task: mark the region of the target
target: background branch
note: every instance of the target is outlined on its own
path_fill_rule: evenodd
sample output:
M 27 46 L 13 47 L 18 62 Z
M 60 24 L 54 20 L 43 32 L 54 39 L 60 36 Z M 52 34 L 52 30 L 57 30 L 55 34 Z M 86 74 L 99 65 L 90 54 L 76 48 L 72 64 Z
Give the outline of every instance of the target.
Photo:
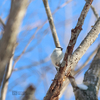
M 11 56 L 10 60 L 7 65 L 7 69 L 6 67 L 5 72 L 4 78 L 3 81 L 4 79 L 3 84 L 1 90 L 1 100 L 5 100 L 6 98 L 6 91 L 7 93 L 9 79 L 11 75 L 12 71 L 12 67 L 13 57 L 15 49 L 15 47 L 13 48 L 12 57 Z
M 91 7 L 91 8 L 94 14 L 97 19 L 99 18 L 99 16 L 96 10 L 93 6 L 92 4 Z
M 22 100 L 34 100 L 32 99 L 36 100 L 34 96 L 35 91 L 35 87 L 34 87 L 31 85 L 28 87 L 27 88 L 23 94 L 24 94 L 24 98 L 23 96 Z
M 1 47 L 0 52 L 0 74 L 1 72 L 0 79 L 0 86 L 3 78 L 3 76 L 5 69 L 5 68 L 12 55 L 14 44 L 15 46 L 17 35 L 19 32 L 19 27 L 21 24 L 21 23 L 26 11 L 28 0 L 20 0 L 22 1 L 18 0 L 16 1 L 12 0 L 12 2 L 10 12 L 7 23 L 5 29 L 2 39 L 0 41 L 0 49 Z

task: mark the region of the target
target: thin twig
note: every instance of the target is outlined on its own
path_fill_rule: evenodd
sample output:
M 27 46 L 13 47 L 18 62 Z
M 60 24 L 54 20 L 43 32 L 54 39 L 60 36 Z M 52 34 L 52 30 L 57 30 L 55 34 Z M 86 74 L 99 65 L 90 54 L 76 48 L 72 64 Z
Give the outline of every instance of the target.
M 67 1 L 60 6 L 56 7 L 58 8 L 56 9 L 55 10 L 52 14 L 53 15 L 54 14 L 60 9 L 64 7 L 73 0 L 69 0 Z
M 49 3 L 48 5 L 48 0 L 43 0 L 43 1 L 45 8 L 46 12 L 49 22 L 52 33 L 52 34 L 54 41 L 56 47 L 60 47 L 59 39 L 58 38 L 55 26 L 53 20 L 52 14 L 50 10 Z
M 26 79 L 32 76 L 31 75 L 30 73 L 28 74 L 24 72 L 24 74 L 22 74 L 17 78 L 13 80 L 13 81 L 9 83 L 8 91 L 11 92 L 14 87 L 20 84 L 23 84 L 23 82 L 26 82 Z
M 5 75 L 3 85 L 1 91 L 1 100 L 5 100 L 6 96 L 6 94 L 8 87 L 8 82 L 12 72 L 12 67 L 13 57 L 15 49 L 15 47 L 13 48 L 12 57 L 11 56 L 10 60 L 5 71 Z
M 32 64 L 28 66 L 20 67 L 17 69 L 13 69 L 16 71 L 17 71 L 30 68 L 36 66 L 37 66 L 44 63 L 48 62 L 50 60 L 50 56 L 49 56 L 44 59 L 37 62 L 33 62 Z
M 96 10 L 93 6 L 92 4 L 91 7 L 91 8 L 94 14 L 97 19 L 99 18 L 99 16 Z

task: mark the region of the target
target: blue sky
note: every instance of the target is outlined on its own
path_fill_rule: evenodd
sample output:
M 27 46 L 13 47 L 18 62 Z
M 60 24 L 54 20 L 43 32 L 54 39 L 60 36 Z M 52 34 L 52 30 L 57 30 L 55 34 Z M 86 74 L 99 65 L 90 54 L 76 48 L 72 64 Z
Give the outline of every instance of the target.
M 36 88 L 36 90 L 35 95 L 38 100 L 42 100 L 46 93 L 56 73 L 55 67 L 51 64 L 51 60 L 48 60 L 47 62 L 37 65 L 37 63 L 48 57 L 50 57 L 50 55 L 55 47 L 50 29 L 48 23 L 46 23 L 37 33 L 34 38 L 29 45 L 25 53 L 17 63 L 15 67 L 15 69 L 20 69 L 18 68 L 30 66 L 31 67 L 26 69 L 15 71 L 14 71 L 9 81 L 9 83 L 6 100 L 13 100 L 14 98 L 19 99 L 21 95 L 12 95 L 12 91 L 22 91 L 22 92 L 26 89 L 29 84 L 33 84 Z M 19 44 L 16 49 L 15 52 L 14 56 L 14 60 L 20 55 L 32 36 L 39 26 L 41 26 L 47 18 L 45 10 L 43 5 L 42 0 L 33 0 L 29 6 L 27 10 L 26 14 L 23 20 L 20 32 L 17 38 L 17 40 Z M 55 25 L 57 32 L 61 45 L 64 49 L 64 53 L 70 39 L 71 29 L 74 28 L 77 22 L 79 16 L 84 6 L 85 2 L 84 0 L 72 0 L 72 2 L 71 2 L 64 7 L 57 11 L 53 16 Z M 90 9 L 85 20 L 81 34 L 79 36 L 76 44 L 74 50 L 79 46 L 81 42 L 85 37 L 91 28 L 91 26 L 95 24 L 96 19 L 91 9 Z M 6 23 L 10 8 L 10 0 L 0 0 L 0 16 L 3 20 Z M 99 43 L 100 36 L 99 36 L 79 62 L 78 66 L 82 65 L 86 60 L 86 59 L 95 49 Z M 49 4 L 52 12 L 56 9 L 58 5 L 62 5 L 66 0 L 49 0 Z M 66 90 L 66 91 L 60 100 L 74 100 L 73 94 L 68 92 L 73 92 L 73 91 Z M 99 10 L 100 1 L 98 0 L 97 0 L 93 2 L 94 7 L 96 8 L 100 16 L 100 8 Z M 82 82 L 83 81 L 79 79 L 84 76 L 85 69 L 84 72 L 76 79 L 80 82 Z M 28 26 L 32 26 L 29 30 Z M 71 96 L 65 96 L 69 94 Z M 50 70 L 46 69 L 50 68 Z M 72 87 L 70 86 L 71 87 L 67 89 L 69 89 Z

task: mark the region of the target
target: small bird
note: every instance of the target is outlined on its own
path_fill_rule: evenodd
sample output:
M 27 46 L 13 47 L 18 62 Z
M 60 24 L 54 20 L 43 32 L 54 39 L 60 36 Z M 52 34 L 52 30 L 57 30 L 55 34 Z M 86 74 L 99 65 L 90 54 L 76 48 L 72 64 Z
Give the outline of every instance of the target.
M 62 50 L 64 49 L 60 47 L 56 47 L 58 48 L 55 48 L 51 55 L 51 60 L 53 64 L 57 70 L 58 71 L 59 70 L 59 66 L 56 65 L 62 64 L 61 63 L 63 59 L 64 55 L 64 54 Z

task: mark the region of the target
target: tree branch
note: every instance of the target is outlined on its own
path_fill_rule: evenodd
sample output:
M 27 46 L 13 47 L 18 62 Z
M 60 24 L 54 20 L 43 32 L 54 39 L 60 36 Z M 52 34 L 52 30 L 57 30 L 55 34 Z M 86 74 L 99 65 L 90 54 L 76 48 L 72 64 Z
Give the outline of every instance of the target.
M 75 51 L 71 57 L 70 61 L 69 62 L 69 66 L 71 66 L 75 67 L 78 62 L 85 53 L 90 46 L 96 39 L 98 36 L 100 32 L 100 28 L 99 30 L 100 24 L 100 16 L 99 18 L 93 27 L 85 38 L 80 45 Z M 66 72 L 67 72 L 67 71 L 66 70 Z
M 100 76 L 100 46 L 99 48 L 96 55 L 93 60 L 90 67 L 85 74 L 83 82 L 84 82 L 84 84 L 88 86 L 88 89 L 85 91 L 84 91 L 80 89 L 76 89 L 74 92 L 76 100 L 98 100 L 98 92 L 100 88 L 100 78 L 99 80 Z
M 54 41 L 56 47 L 60 47 L 59 39 L 58 38 L 54 24 L 52 15 L 50 9 L 48 2 L 48 0 L 43 0 L 44 5 L 45 7 L 46 13 L 48 17 L 49 22 L 52 33 L 52 34 Z
M 86 61 L 78 70 L 70 72 L 72 73 L 72 76 L 76 76 L 78 74 L 79 75 L 82 70 L 88 63 L 93 57 L 97 52 L 98 48 L 97 47 L 89 57 L 88 57 Z M 68 78 L 67 78 L 64 83 L 62 87 L 61 94 L 60 92 L 59 98 L 60 98 L 65 90 L 69 83 L 69 82 Z M 70 80 L 70 82 L 71 82 L 71 81 Z
M 77 24 L 74 30 L 73 28 L 71 32 L 73 33 L 71 34 L 71 39 L 67 48 L 66 51 L 63 62 L 62 62 L 59 72 L 57 72 L 57 74 L 55 76 L 54 80 L 49 89 L 45 97 L 44 96 L 44 100 L 50 100 L 50 99 L 54 100 L 58 100 L 59 98 L 60 91 L 62 90 L 63 82 L 64 84 L 63 79 L 65 75 L 65 69 L 66 71 L 66 79 L 70 73 L 70 72 L 73 68 L 73 64 L 75 63 L 69 60 L 72 58 L 71 55 L 75 44 L 78 36 L 81 30 L 82 30 L 81 26 L 82 27 L 84 20 L 89 9 L 92 2 L 92 0 L 88 0 L 90 1 L 87 1 L 84 7 L 80 16 Z M 74 59 L 72 60 L 74 61 Z M 66 67 L 67 65 L 67 69 Z
M 99 18 L 99 16 L 96 10 L 93 6 L 92 4 L 91 7 L 91 8 L 94 14 L 97 19 Z
M 34 100 L 36 100 L 34 96 L 33 98 L 35 92 L 35 88 L 31 85 L 25 90 L 24 94 L 24 98 L 23 96 L 22 100 L 33 100 L 34 97 Z
M 0 17 L 0 22 L 3 27 L 4 30 L 5 26 L 5 25 L 2 19 Z
M 76 74 L 82 70 L 89 62 L 97 52 L 97 51 L 99 47 L 97 47 L 87 59 L 86 61 L 78 70 L 74 71 L 74 74 Z
M 12 2 L 10 12 L 7 23 L 5 29 L 2 39 L 0 41 L 0 74 L 1 72 L 0 79 L 0 86 L 2 81 L 5 68 L 12 55 L 13 48 L 16 42 L 17 35 L 19 32 L 19 27 L 21 24 L 23 18 L 25 14 L 28 2 L 28 0 L 19 0 L 15 1 L 17 0 L 12 0 Z
M 13 57 L 15 49 L 15 47 L 13 48 L 12 57 L 11 56 L 10 60 L 7 65 L 7 67 L 5 71 L 4 79 L 2 88 L 1 89 L 1 100 L 5 100 L 6 98 L 6 94 L 8 87 L 8 82 L 12 72 L 12 67 Z

